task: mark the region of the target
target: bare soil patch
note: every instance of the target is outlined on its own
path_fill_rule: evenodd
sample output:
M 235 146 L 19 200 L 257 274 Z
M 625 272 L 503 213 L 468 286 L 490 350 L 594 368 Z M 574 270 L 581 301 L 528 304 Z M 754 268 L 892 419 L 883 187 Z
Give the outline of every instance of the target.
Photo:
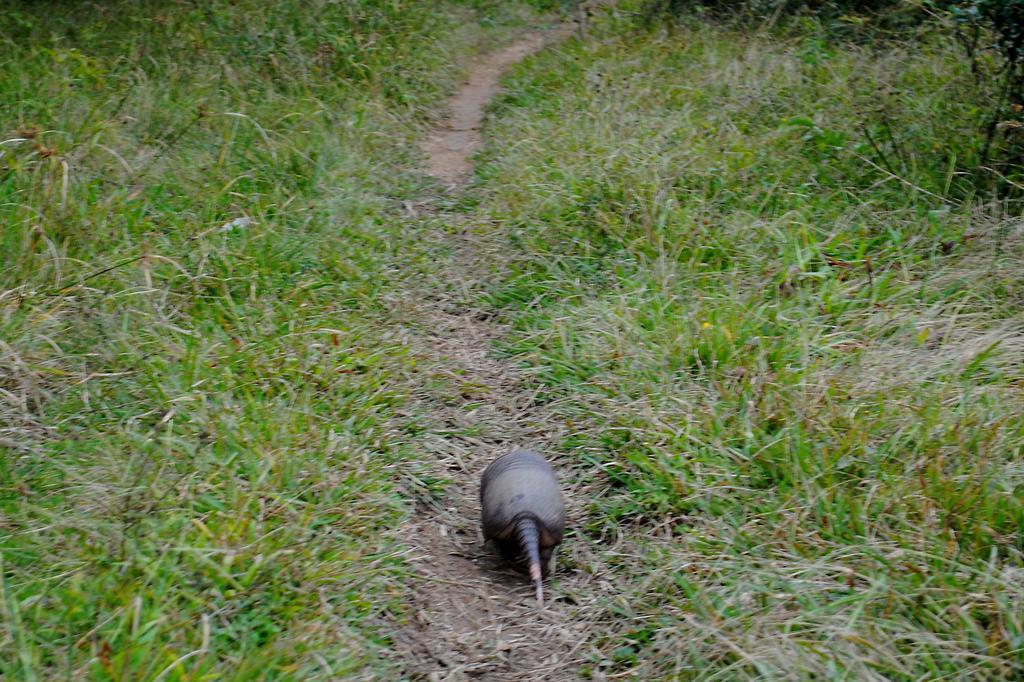
M 512 44 L 485 57 L 472 67 L 465 82 L 451 99 L 448 106 L 449 113 L 446 119 L 423 140 L 420 147 L 427 156 L 425 170 L 434 177 L 453 185 L 465 180 L 472 169 L 471 157 L 482 145 L 481 127 L 486 105 L 499 91 L 499 78 L 507 68 L 539 50 L 550 41 L 564 36 L 570 29 L 570 25 L 562 25 L 550 31 L 535 31 L 528 33 Z

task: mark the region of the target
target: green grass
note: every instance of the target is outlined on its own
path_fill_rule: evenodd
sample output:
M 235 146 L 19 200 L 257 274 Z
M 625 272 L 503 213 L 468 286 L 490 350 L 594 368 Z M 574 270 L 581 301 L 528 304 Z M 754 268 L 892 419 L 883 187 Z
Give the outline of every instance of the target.
M 12 679 L 337 679 L 360 673 L 389 676 L 384 614 L 402 610 L 402 548 L 381 535 L 408 513 L 403 491 L 416 474 L 394 475 L 417 423 L 399 413 L 413 361 L 382 320 L 404 199 L 421 191 L 423 180 L 415 174 L 415 136 L 460 76 L 459 63 L 528 16 L 516 8 L 472 8 L 473 3 L 370 1 L 337 3 L 112 3 L 30 3 L 4 9 L 0 29 L 0 414 L 0 552 L 2 559 L 0 676 Z
M 563 444 L 599 493 L 575 542 L 626 542 L 599 565 L 579 568 L 613 574 L 617 591 L 606 603 L 593 669 L 642 678 L 920 679 L 1015 676 L 1024 672 L 1024 545 L 1024 418 L 1021 395 L 1024 320 L 1020 317 L 1022 234 L 1016 222 L 976 198 L 953 204 L 942 196 L 971 196 L 956 168 L 977 136 L 974 85 L 952 45 L 930 38 L 915 47 L 823 44 L 811 27 L 770 36 L 702 25 L 640 31 L 622 11 L 584 42 L 571 42 L 517 69 L 494 113 L 496 119 L 480 174 L 480 219 L 497 224 L 510 274 L 488 288 L 486 298 L 514 328 L 503 348 L 571 404 L 566 416 L 584 426 Z
M 1024 675 L 1024 319 L 1024 234 L 1004 206 L 976 195 L 965 172 L 977 141 L 979 92 L 953 46 L 930 34 L 913 43 L 854 46 L 830 41 L 811 20 L 771 32 L 683 23 L 640 28 L 633 1 L 595 17 L 585 38 L 575 37 L 514 69 L 494 106 L 474 185 L 424 220 L 411 217 L 402 205 L 437 192 L 417 171 L 416 139 L 461 74 L 458 65 L 534 15 L 568 4 L 382 0 L 274 4 L 219 1 L 206 3 L 22 3 L 0 22 L 0 676 L 12 679 L 395 679 L 401 674 L 387 630 L 404 617 L 410 581 L 403 548 L 388 534 L 409 512 L 411 500 L 443 486 L 416 447 L 430 420 L 410 394 L 470 399 L 403 345 L 395 320 L 431 277 L 449 289 L 452 245 L 438 234 L 472 225 L 486 246 L 474 254 L 488 273 L 470 294 L 512 327 L 499 351 L 529 369 L 543 389 L 530 403 L 573 428 L 559 449 L 592 497 L 574 523 L 563 565 L 596 577 L 567 613 L 591 625 L 580 676 L 646 679 L 1011 679 Z

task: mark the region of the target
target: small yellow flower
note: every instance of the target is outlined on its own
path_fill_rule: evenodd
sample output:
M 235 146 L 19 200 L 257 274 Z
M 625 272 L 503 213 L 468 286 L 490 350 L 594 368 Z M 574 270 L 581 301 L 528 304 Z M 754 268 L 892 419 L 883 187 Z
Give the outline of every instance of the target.
M 711 327 L 712 326 L 708 321 L 707 323 L 706 321 L 702 323 L 702 329 L 707 329 Z

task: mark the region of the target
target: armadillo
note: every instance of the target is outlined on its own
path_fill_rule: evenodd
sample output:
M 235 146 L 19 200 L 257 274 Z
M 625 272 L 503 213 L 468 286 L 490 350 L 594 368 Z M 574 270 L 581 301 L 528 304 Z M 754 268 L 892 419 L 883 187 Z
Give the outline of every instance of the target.
M 521 553 L 526 556 L 531 580 L 534 584 L 538 604 L 543 605 L 542 576 L 552 568 L 555 547 L 562 542 L 565 523 L 564 501 L 552 468 L 541 456 L 528 450 L 516 449 L 492 461 L 482 474 L 480 492 L 484 541 L 492 539 L 507 558 L 513 558 Z

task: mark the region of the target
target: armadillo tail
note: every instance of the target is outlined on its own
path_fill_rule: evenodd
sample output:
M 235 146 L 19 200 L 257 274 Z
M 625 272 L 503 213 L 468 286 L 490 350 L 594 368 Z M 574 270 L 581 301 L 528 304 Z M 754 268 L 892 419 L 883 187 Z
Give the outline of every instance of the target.
M 523 517 L 517 522 L 516 531 L 520 545 L 528 560 L 530 576 L 535 588 L 536 595 L 539 607 L 543 605 L 543 593 L 541 567 L 539 551 L 539 533 L 536 520 L 532 517 Z

